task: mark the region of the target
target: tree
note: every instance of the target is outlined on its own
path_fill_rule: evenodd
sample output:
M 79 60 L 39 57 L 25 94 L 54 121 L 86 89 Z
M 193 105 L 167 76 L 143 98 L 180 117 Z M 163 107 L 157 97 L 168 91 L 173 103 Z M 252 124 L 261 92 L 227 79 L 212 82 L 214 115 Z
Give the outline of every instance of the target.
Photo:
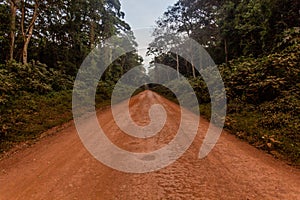
M 19 0 L 9 0 L 10 8 L 10 44 L 9 59 L 10 61 L 14 59 L 14 55 L 15 41 L 16 23 L 17 8 L 19 3 L 20 3 Z
M 35 22 L 37 19 L 39 15 L 39 7 L 40 1 L 38 0 L 31 1 L 21 0 L 21 26 L 20 24 L 24 45 L 23 43 L 22 56 L 22 60 L 23 64 L 27 64 L 28 60 L 28 46 L 32 37 L 35 24 Z M 30 13 L 32 13 L 31 17 L 30 14 Z
M 214 53 L 213 57 L 218 58 L 218 63 L 223 62 L 219 55 L 220 54 L 219 45 L 220 36 L 219 29 L 217 23 L 216 17 L 222 1 L 196 0 L 191 1 L 185 0 L 180 0 L 176 3 L 165 12 L 162 18 L 157 21 L 157 26 L 153 34 L 155 38 L 153 43 L 149 46 L 149 53 L 156 53 L 152 46 L 156 46 L 160 44 L 167 43 L 160 40 L 166 40 L 171 34 L 171 38 L 181 37 L 187 37 L 191 38 L 195 40 L 208 50 L 209 52 Z M 193 61 L 190 65 L 193 77 L 196 77 L 197 74 Z M 177 63 L 176 69 L 179 69 L 179 57 L 176 57 Z M 157 50 L 157 54 L 162 50 Z M 174 42 L 180 45 L 180 42 Z M 187 49 L 187 51 L 193 51 L 188 49 Z M 194 58 L 189 59 L 193 60 Z M 192 53 L 189 55 L 193 55 Z
M 120 11 L 121 6 L 119 0 L 27 0 L 8 0 L 0 4 L 1 7 L 8 6 L 10 11 L 9 16 L 9 22 L 1 25 L 6 28 L 5 33 L 9 35 L 9 45 L 4 46 L 9 49 L 9 54 L 5 52 L 5 59 L 12 60 L 14 57 L 20 60 L 25 64 L 31 59 L 37 59 L 47 63 L 48 65 L 57 68 L 61 66 L 58 62 L 65 61 L 66 65 L 70 66 L 74 65 L 78 67 L 90 50 L 107 38 L 121 31 L 130 30 L 129 25 L 122 20 L 125 14 Z M 76 67 L 71 69 L 69 70 L 76 72 Z M 0 21 L 5 23 L 5 20 Z
M 76 75 L 77 71 L 83 60 L 93 48 L 98 45 L 102 45 L 103 41 L 113 35 L 126 30 L 131 30 L 128 24 L 122 20 L 124 13 L 120 12 L 120 5 L 119 1 L 113 0 L 72 0 L 65 1 L 59 0 L 50 0 L 51 6 L 48 6 L 47 9 L 42 9 L 37 22 L 35 35 L 40 38 L 36 45 L 39 49 L 38 60 L 46 64 L 55 68 L 62 68 L 69 74 Z M 32 52 L 37 51 L 33 49 Z
M 276 0 L 249 0 L 247 1 L 226 1 L 219 11 L 218 20 L 218 24 L 219 26 L 223 44 L 227 53 L 226 60 L 228 60 L 242 56 L 252 56 L 257 57 L 268 54 L 275 50 L 278 42 L 282 41 L 284 30 L 300 25 L 299 8 L 300 4 L 299 1 L 291 0 L 286 0 L 282 1 Z M 280 51 L 284 49 L 276 49 Z
M 167 55 L 171 58 L 175 60 L 176 60 L 176 67 L 177 75 L 178 79 L 180 76 L 180 72 L 179 57 L 178 52 L 175 56 L 173 53 L 169 53 L 172 48 L 177 47 L 182 43 L 182 38 L 172 31 L 168 26 L 160 28 L 156 28 L 154 32 L 153 31 L 153 36 L 155 37 L 154 41 L 149 44 L 147 55 L 151 55 L 152 54 L 156 56 L 156 57 L 163 54 L 163 55 Z
M 0 3 L 0 22 L 1 20 L 0 27 L 0 52 L 1 50 L 0 58 L 0 62 L 1 64 L 10 56 L 6 53 L 9 52 L 9 45 L 10 41 L 8 40 L 9 36 L 9 32 L 10 32 L 8 24 L 10 23 L 10 10 L 8 5 Z

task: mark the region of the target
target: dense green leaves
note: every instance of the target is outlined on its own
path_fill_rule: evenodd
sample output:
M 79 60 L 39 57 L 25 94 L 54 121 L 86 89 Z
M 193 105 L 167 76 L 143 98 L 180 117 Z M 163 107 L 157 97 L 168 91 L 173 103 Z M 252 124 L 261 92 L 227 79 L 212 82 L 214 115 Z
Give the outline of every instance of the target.
M 210 102 L 218 99 L 218 95 L 211 100 L 206 85 L 202 78 L 196 73 L 197 77 L 192 77 L 193 65 L 179 56 L 176 61 L 176 55 L 169 52 L 173 45 L 180 45 L 180 37 L 191 37 L 204 46 L 217 63 L 226 88 L 228 103 L 228 113 L 225 126 L 238 136 L 257 147 L 267 151 L 277 157 L 283 157 L 296 164 L 300 164 L 300 106 L 300 58 L 300 24 L 299 1 L 293 0 L 248 0 L 244 1 L 236 0 L 217 1 L 195 0 L 191 1 L 180 0 L 166 11 L 162 18 L 157 21 L 157 26 L 154 32 L 155 40 L 149 45 L 149 54 L 155 55 L 154 62 L 167 65 L 189 78 L 191 84 L 196 92 L 200 105 L 201 113 L 210 118 Z M 170 74 L 166 71 L 160 71 L 156 76 L 162 80 L 168 81 Z M 163 88 L 155 87 L 156 90 L 169 97 L 173 98 L 172 94 Z M 158 70 L 154 67 L 149 73 L 154 73 Z M 176 41 L 167 38 L 176 39 Z
M 125 14 L 121 12 L 120 0 L 6 0 L 0 3 L 0 88 L 0 152 L 7 149 L 11 144 L 29 139 L 37 138 L 41 132 L 71 119 L 71 101 L 74 79 L 81 64 L 94 47 L 102 47 L 105 40 L 114 35 L 119 38 L 118 42 L 134 48 L 137 44 L 128 24 L 123 19 Z M 142 60 L 135 51 L 122 56 L 112 63 L 100 81 L 96 96 L 96 103 L 103 102 L 110 98 L 114 85 L 122 75 L 133 67 L 141 64 Z M 24 48 L 28 43 L 28 64 L 24 59 Z M 127 32 L 128 36 L 126 41 L 120 36 Z M 113 49 L 115 51 L 125 51 L 121 47 Z M 111 57 L 114 52 L 107 52 L 107 56 Z M 10 10 L 11 4 L 15 10 Z M 12 45 L 12 54 L 10 50 Z
M 41 63 L 34 61 L 26 65 L 14 62 L 9 63 L 0 67 L 0 98 L 0 105 L 4 105 L 10 102 L 8 101 L 17 98 L 21 98 L 24 92 L 39 94 L 41 95 L 56 91 L 67 90 L 72 89 L 73 78 L 69 76 L 64 74 L 60 71 L 54 70 Z
M 233 132 L 239 137 L 248 141 L 257 147 L 265 150 L 277 157 L 284 157 L 296 164 L 300 164 L 300 105 L 300 48 L 299 44 L 288 48 L 281 53 L 277 53 L 257 59 L 251 58 L 241 58 L 230 62 L 229 65 L 223 65 L 219 67 L 226 89 L 228 101 L 228 113 L 225 126 Z M 201 99 L 208 96 L 205 85 L 200 85 L 201 90 L 196 86 L 203 81 L 200 79 L 191 81 L 200 99 L 201 107 L 204 114 L 209 115 L 209 102 Z
M 7 25 L 9 24 L 10 18 L 9 13 L 9 9 L 8 5 L 4 4 L 0 4 L 0 40 L 0 63 L 2 63 L 1 61 L 3 61 L 7 59 L 7 54 L 3 53 L 5 52 L 9 52 L 9 38 L 8 40 L 9 32 L 9 28 Z
M 91 50 L 98 45 L 102 45 L 103 41 L 113 35 L 126 31 L 130 31 L 129 25 L 123 21 L 124 13 L 120 12 L 121 6 L 119 0 L 52 0 L 8 1 L 0 4 L 1 14 L 0 40 L 3 45 L 1 51 L 1 58 L 0 63 L 4 64 L 6 60 L 9 60 L 9 35 L 12 28 L 10 25 L 12 13 L 9 13 L 7 7 L 13 3 L 10 2 L 16 2 L 16 17 L 15 21 L 17 25 L 14 34 L 16 39 L 14 47 L 14 51 L 13 58 L 17 61 L 24 61 L 24 46 L 28 38 L 30 41 L 28 49 L 28 60 L 38 60 L 51 68 L 62 70 L 68 74 L 74 76 L 81 63 Z M 32 21 L 35 8 L 37 4 L 37 17 L 35 21 Z M 31 35 L 30 28 L 34 28 Z
M 286 31 L 291 30 L 295 27 L 299 26 L 300 22 L 299 9 L 299 1 L 293 0 L 286 0 L 282 1 L 276 0 L 258 0 L 236 1 L 231 0 L 221 1 L 195 0 L 191 1 L 183 0 L 178 0 L 176 4 L 169 8 L 157 22 L 157 26 L 154 32 L 155 39 L 152 45 L 150 45 L 149 52 L 157 56 L 157 52 L 161 52 L 159 48 L 155 50 L 154 45 L 161 47 L 160 43 L 168 44 L 168 41 L 162 41 L 161 38 L 167 38 L 171 33 L 174 39 L 175 36 L 189 36 L 205 47 L 214 59 L 217 64 L 221 63 L 244 56 L 250 56 L 257 57 L 271 53 L 282 51 L 286 46 L 280 45 L 286 36 Z
M 258 59 L 249 58 L 247 59 L 243 58 L 230 62 L 230 65 L 224 65 L 219 68 L 223 74 L 223 78 L 226 84 L 227 88 L 231 88 L 228 92 L 230 99 L 238 97 L 244 99 L 249 103 L 261 103 L 265 101 L 272 100 L 278 97 L 282 91 L 290 90 L 300 82 L 299 75 L 300 71 L 299 64 L 300 60 L 299 59 L 300 56 L 299 45 L 297 45 L 287 49 L 281 53 L 272 54 Z

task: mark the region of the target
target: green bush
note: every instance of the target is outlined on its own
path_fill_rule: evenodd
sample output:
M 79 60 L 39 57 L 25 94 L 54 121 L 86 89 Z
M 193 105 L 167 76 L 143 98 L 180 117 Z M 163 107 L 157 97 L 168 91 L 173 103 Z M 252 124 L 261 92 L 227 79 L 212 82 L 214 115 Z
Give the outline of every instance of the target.
M 16 143 L 37 138 L 44 131 L 55 126 L 62 124 L 72 119 L 72 91 L 74 78 L 65 74 L 63 71 L 60 71 L 49 68 L 45 65 L 38 62 L 33 61 L 26 65 L 14 62 L 10 62 L 4 65 L 0 65 L 0 152 L 7 150 Z M 110 92 L 101 87 L 98 91 L 96 98 L 97 106 L 103 103 L 107 99 Z
M 63 72 L 54 70 L 49 68 L 45 65 L 38 62 L 33 61 L 26 65 L 19 63 L 14 62 L 10 62 L 4 65 L 0 65 L 0 105 L 4 105 L 16 98 L 22 98 L 24 92 L 32 93 L 42 95 L 57 91 L 66 90 L 72 89 L 73 82 L 73 78 L 69 76 L 63 74 Z
M 296 44 L 288 47 L 285 51 L 256 59 L 250 58 L 243 58 L 233 61 L 228 65 L 223 65 L 219 67 L 226 87 L 228 102 L 228 112 L 225 127 L 232 131 L 239 137 L 246 140 L 250 143 L 257 147 L 267 151 L 277 157 L 283 157 L 296 165 L 300 165 L 300 68 L 300 45 Z
M 24 92 L 23 93 L 21 98 L 15 99 L 8 104 L 4 105 L 0 105 L 0 152 L 4 151 L 8 149 L 15 143 L 37 138 L 39 134 L 48 129 L 61 124 L 71 119 L 72 118 L 71 107 L 71 91 L 61 91 L 59 92 L 53 92 L 47 95 L 41 95 Z

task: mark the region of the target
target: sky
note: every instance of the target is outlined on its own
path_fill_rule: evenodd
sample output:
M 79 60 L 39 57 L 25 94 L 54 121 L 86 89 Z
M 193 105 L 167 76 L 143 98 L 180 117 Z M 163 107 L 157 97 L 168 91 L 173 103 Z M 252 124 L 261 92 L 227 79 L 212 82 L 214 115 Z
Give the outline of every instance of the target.
M 153 39 L 151 36 L 153 29 L 155 25 L 155 21 L 160 17 L 161 17 L 168 7 L 174 5 L 178 0 L 120 0 L 122 10 L 125 14 L 125 20 L 131 27 L 134 32 L 136 38 L 139 46 L 139 53 L 145 60 L 144 65 L 145 63 L 146 67 L 151 60 L 151 57 L 145 57 L 148 45 Z

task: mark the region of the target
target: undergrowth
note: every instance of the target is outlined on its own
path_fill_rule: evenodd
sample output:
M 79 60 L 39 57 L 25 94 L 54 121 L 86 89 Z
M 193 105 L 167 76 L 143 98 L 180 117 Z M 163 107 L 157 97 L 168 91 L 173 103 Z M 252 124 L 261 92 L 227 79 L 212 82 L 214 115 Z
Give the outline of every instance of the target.
M 226 88 L 228 104 L 225 128 L 228 129 L 238 137 L 248 142 L 258 148 L 264 150 L 278 158 L 284 159 L 294 165 L 300 165 L 300 45 L 294 45 L 281 53 L 277 53 L 257 59 L 251 58 L 243 58 L 233 61 L 228 65 L 223 65 L 219 67 Z M 210 117 L 210 103 L 203 101 L 200 106 L 201 113 L 208 118 Z M 198 79 L 199 84 L 203 84 L 201 79 Z
M 38 139 L 42 133 L 53 127 L 64 124 L 72 119 L 72 90 L 74 78 L 68 76 L 62 71 L 56 71 L 47 67 L 46 65 L 34 61 L 26 65 L 14 62 L 11 62 L 4 65 L 0 65 L 0 147 L 0 154 L 8 150 L 18 143 Z M 109 104 L 108 99 L 112 89 L 110 86 L 99 88 L 96 95 L 96 109 Z
M 278 158 L 283 159 L 294 165 L 300 165 L 300 45 L 296 44 L 287 48 L 285 51 L 258 58 L 241 58 L 230 62 L 229 65 L 222 65 L 218 67 L 225 85 L 227 100 L 227 115 L 225 121 L 225 128 L 229 130 L 239 138 L 248 142 L 252 145 L 269 153 Z M 211 117 L 211 110 L 210 97 L 205 83 L 201 77 L 195 78 L 188 78 L 198 98 L 201 115 L 208 119 Z M 163 87 L 156 86 L 152 89 L 170 100 L 174 101 L 175 97 L 173 93 Z

